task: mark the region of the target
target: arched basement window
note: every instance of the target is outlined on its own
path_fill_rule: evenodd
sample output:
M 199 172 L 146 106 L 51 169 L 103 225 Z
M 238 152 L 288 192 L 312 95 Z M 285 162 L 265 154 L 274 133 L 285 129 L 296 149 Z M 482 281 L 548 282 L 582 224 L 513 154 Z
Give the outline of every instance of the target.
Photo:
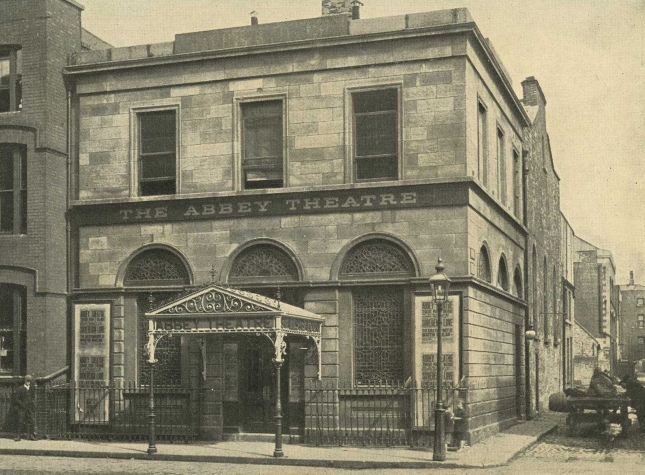
M 405 319 L 403 286 L 394 285 L 356 286 L 352 291 L 354 340 L 354 382 L 358 385 L 364 385 L 378 381 L 387 382 L 404 379 L 404 323 Z M 340 267 L 340 279 L 372 280 L 376 283 L 381 279 L 397 277 L 410 277 L 416 274 L 412 260 L 404 250 L 394 243 L 383 239 L 372 239 L 358 244 L 347 253 Z
M 285 251 L 274 245 L 270 244 L 256 244 L 242 251 L 235 259 L 230 270 L 228 279 L 230 283 L 251 282 L 287 282 L 300 280 L 298 269 L 294 261 Z
M 501 256 L 499 261 L 498 268 L 498 286 L 502 288 L 503 290 L 508 291 L 509 287 L 509 282 L 507 268 L 505 260 L 503 256 Z
M 126 269 L 124 280 L 124 287 L 156 287 L 160 288 L 191 284 L 188 270 L 181 259 L 169 250 L 154 248 L 142 252 L 134 257 Z M 156 356 L 159 362 L 156 366 L 155 373 L 155 384 L 162 386 L 181 386 L 181 339 L 177 336 L 162 338 L 157 345 Z M 144 313 L 149 310 L 150 304 L 148 300 L 150 294 L 147 292 L 138 294 L 137 300 L 139 333 L 138 338 L 138 372 L 140 384 L 149 384 L 150 378 L 150 366 L 146 358 L 145 346 L 147 342 L 148 323 Z M 171 296 L 172 294 L 155 292 L 154 296 L 157 303 Z
M 514 275 L 514 287 L 513 292 L 517 297 L 522 298 L 523 296 L 522 278 L 521 273 L 520 267 L 519 266 L 515 268 Z
M 491 269 L 490 261 L 488 251 L 486 246 L 482 246 L 480 250 L 478 266 L 478 277 L 486 282 L 490 283 L 492 282 Z

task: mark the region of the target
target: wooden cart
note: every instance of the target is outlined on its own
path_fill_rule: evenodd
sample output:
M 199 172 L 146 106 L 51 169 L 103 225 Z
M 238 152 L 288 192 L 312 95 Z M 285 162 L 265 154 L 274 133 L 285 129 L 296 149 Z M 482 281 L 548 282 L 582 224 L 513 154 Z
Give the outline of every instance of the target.
M 566 420 L 568 435 L 576 435 L 581 423 L 595 423 L 599 429 L 607 429 L 610 423 L 620 424 L 622 429 L 620 435 L 625 436 L 628 428 L 631 424 L 628 414 L 628 407 L 630 404 L 630 399 L 626 396 L 607 396 L 603 397 L 567 397 L 567 405 L 569 409 L 569 413 Z

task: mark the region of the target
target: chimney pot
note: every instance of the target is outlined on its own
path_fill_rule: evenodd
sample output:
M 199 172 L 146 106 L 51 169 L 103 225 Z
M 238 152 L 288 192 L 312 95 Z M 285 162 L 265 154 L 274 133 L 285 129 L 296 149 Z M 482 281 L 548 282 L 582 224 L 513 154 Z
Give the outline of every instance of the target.
M 634 286 L 634 272 L 632 271 L 630 271 L 630 277 L 629 284 L 630 286 Z
M 251 25 L 253 25 L 254 26 L 259 24 L 258 18 L 258 14 L 256 11 L 252 11 L 250 15 L 251 15 Z

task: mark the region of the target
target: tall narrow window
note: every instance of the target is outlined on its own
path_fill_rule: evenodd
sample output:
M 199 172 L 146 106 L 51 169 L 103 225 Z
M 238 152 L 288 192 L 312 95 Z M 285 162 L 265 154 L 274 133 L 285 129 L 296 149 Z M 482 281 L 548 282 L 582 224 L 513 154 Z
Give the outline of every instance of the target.
M 354 114 L 354 141 L 354 172 L 356 181 L 393 180 L 398 179 L 398 92 L 396 88 L 357 92 L 352 94 Z
M 484 105 L 480 101 L 478 104 L 478 156 L 479 178 L 483 181 L 484 186 L 488 186 L 488 172 L 487 127 L 487 111 Z
M 0 374 L 19 375 L 26 373 L 26 295 L 25 288 L 20 286 L 4 284 L 0 284 Z
M 503 290 L 508 291 L 509 287 L 508 271 L 507 270 L 506 262 L 503 256 L 501 256 L 498 265 L 498 279 L 497 283 Z
M 641 329 L 645 328 L 645 316 L 642 314 L 640 314 L 639 313 L 637 323 L 638 321 L 638 328 Z
M 4 49 L 0 47 L 0 112 L 4 112 L 17 111 L 22 109 L 22 87 L 21 83 L 22 73 L 22 53 L 21 49 Z
M 139 191 L 141 196 L 176 194 L 176 137 L 177 133 L 176 124 L 176 114 L 174 110 L 163 110 L 165 111 L 148 112 L 139 114 Z
M 0 233 L 15 234 L 25 234 L 27 230 L 27 174 L 26 151 L 25 146 L 0 144 Z
M 538 308 L 537 277 L 537 256 L 535 247 L 533 247 L 532 256 L 532 268 L 531 266 L 532 274 L 531 284 L 532 290 L 532 301 L 533 323 L 534 328 L 537 334 L 539 326 Z
M 522 277 L 520 267 L 519 269 L 519 266 L 515 268 L 513 284 L 514 288 L 514 295 L 515 295 L 519 298 L 524 298 L 523 293 Z
M 507 181 L 506 172 L 505 149 L 505 143 L 504 134 L 502 130 L 498 128 L 497 131 L 497 149 L 498 171 L 498 191 L 500 199 L 503 204 L 506 204 L 507 200 Z
M 479 256 L 478 269 L 478 277 L 482 279 L 487 282 L 491 283 L 492 279 L 491 274 L 491 268 L 489 256 L 486 246 L 482 246 L 480 250 Z
M 546 136 L 542 135 L 541 140 L 541 151 L 543 166 L 543 167 L 546 171 L 546 160 L 545 141 L 545 137 Z
M 243 189 L 279 188 L 284 186 L 283 155 L 283 121 L 282 116 L 283 105 L 281 100 L 274 101 L 250 102 L 241 105 L 242 119 L 242 144 L 243 155 L 242 159 L 243 179 Z
M 522 170 L 519 153 L 513 148 L 513 192 L 514 214 L 519 219 L 521 215 L 521 206 L 522 184 L 522 179 L 521 170 Z
M 543 274 L 542 272 L 543 280 L 542 310 L 543 320 L 543 329 L 544 339 L 545 343 L 550 341 L 550 320 L 548 312 L 548 292 L 547 261 L 545 256 L 543 263 Z

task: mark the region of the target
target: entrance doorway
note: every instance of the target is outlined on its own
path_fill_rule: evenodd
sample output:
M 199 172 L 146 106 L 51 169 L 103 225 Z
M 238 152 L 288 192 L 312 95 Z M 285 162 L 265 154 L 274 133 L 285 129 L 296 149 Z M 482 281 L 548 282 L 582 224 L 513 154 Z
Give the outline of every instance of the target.
M 275 429 L 275 366 L 273 362 L 275 356 L 274 345 L 263 335 L 242 335 L 232 338 L 225 344 L 224 409 L 224 423 L 226 431 L 239 431 L 249 433 L 273 433 Z M 288 428 L 289 418 L 288 404 L 289 398 L 289 356 L 287 352 L 281 373 L 281 386 L 283 426 Z

